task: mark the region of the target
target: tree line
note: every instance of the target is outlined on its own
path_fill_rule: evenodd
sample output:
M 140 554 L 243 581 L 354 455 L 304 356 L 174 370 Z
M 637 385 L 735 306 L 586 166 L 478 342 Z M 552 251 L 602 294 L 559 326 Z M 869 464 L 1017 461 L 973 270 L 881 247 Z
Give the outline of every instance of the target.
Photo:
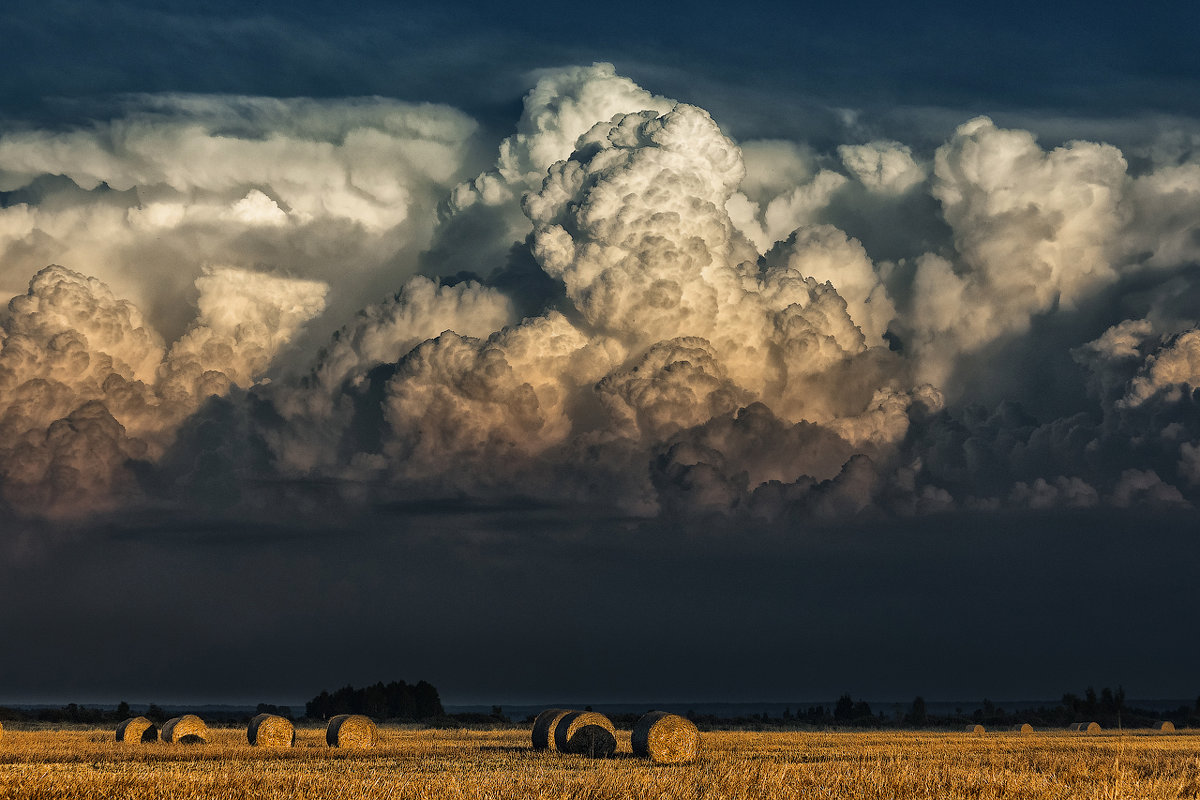
M 403 681 L 394 681 L 385 685 L 381 682 L 359 689 L 347 685 L 333 692 L 323 691 L 305 704 L 306 717 L 315 720 L 325 720 L 340 714 L 361 714 L 378 719 L 392 719 L 412 721 L 425 721 L 445 714 L 437 689 L 431 684 L 422 680 L 412 686 Z

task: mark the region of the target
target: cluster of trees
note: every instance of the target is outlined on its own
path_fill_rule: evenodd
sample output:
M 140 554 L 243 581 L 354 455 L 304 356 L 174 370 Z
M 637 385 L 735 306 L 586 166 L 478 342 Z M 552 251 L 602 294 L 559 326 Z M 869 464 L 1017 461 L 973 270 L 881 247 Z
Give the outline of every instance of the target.
M 385 684 L 381 682 L 361 689 L 348 685 L 332 693 L 324 691 L 306 703 L 306 717 L 315 720 L 326 720 L 338 714 L 362 714 L 377 719 L 394 719 L 412 721 L 425 721 L 445 714 L 437 689 L 425 680 L 412 685 L 401 681 Z
M 1124 688 L 1104 688 L 1098 693 L 1090 686 L 1082 695 L 1064 694 L 1058 706 L 1008 711 L 986 698 L 972 712 L 957 707 L 952 714 L 934 714 L 929 712 L 924 697 L 916 696 L 906 711 L 897 714 L 873 713 L 868 703 L 846 694 L 840 697 L 833 707 L 813 706 L 793 712 L 788 707 L 778 717 L 767 714 L 730 718 L 688 712 L 687 716 L 699 726 L 711 728 L 748 727 L 829 727 L 956 728 L 969 723 L 1005 728 L 1027 722 L 1035 727 L 1058 728 L 1077 722 L 1098 722 L 1103 728 L 1146 727 L 1169 720 L 1179 727 L 1200 728 L 1200 698 L 1191 706 L 1185 705 L 1167 712 L 1126 706 Z

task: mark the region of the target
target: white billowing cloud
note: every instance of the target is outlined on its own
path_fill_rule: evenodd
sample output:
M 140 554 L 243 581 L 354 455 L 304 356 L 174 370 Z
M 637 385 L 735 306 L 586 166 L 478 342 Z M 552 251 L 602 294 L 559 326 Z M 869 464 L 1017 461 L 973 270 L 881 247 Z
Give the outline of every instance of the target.
M 838 147 L 838 152 L 847 170 L 871 192 L 886 195 L 903 194 L 924 181 L 927 176 L 925 169 L 915 161 L 910 148 L 898 142 L 886 141 L 874 141 L 860 145 L 842 145 Z
M 1124 408 L 1138 407 L 1153 397 L 1160 396 L 1165 402 L 1176 402 L 1186 393 L 1200 386 L 1200 329 L 1191 329 L 1180 334 L 1167 344 L 1149 356 L 1129 385 L 1126 394 L 1118 404 Z
M 191 196 L 234 192 L 244 197 L 246 189 L 267 187 L 300 221 L 327 216 L 348 218 L 370 228 L 393 225 L 402 219 L 414 183 L 441 184 L 452 179 L 464 138 L 473 132 L 474 124 L 459 113 L 443 107 L 412 105 L 379 99 L 352 101 L 168 95 L 145 97 L 127 117 L 87 128 L 54 134 L 38 131 L 10 133 L 0 138 L 0 189 L 13 192 L 43 175 L 63 175 L 87 191 L 103 184 L 117 191 L 158 187 Z
M 570 160 L 554 165 L 540 193 L 526 196 L 526 210 L 534 224 L 532 252 L 548 275 L 563 280 L 567 296 L 592 329 L 637 351 L 679 337 L 703 337 L 735 385 L 766 402 L 787 420 L 823 422 L 864 412 L 879 384 L 875 379 L 832 386 L 829 370 L 855 370 L 850 361 L 871 372 L 878 356 L 868 353 L 862 333 L 846 311 L 846 302 L 834 288 L 785 265 L 759 267 L 753 250 L 733 226 L 725 206 L 744 173 L 737 148 L 702 110 L 682 104 L 660 118 L 650 112 L 627 115 L 599 125 L 580 140 L 580 151 Z M 793 251 L 799 266 L 807 259 L 819 268 L 844 275 L 867 301 L 873 273 L 861 250 L 832 228 L 804 234 Z
M 398 292 L 386 301 L 368 306 L 333 336 L 332 341 L 322 350 L 308 378 L 298 387 L 286 386 L 273 394 L 274 403 L 289 424 L 285 429 L 268 435 L 280 468 L 289 475 L 336 470 L 338 444 L 348 425 L 352 424 L 353 398 L 348 392 L 361 389 L 368 373 L 376 367 L 397 362 L 419 344 L 448 331 L 470 338 L 485 338 L 497 330 L 516 321 L 510 300 L 494 289 L 469 281 L 447 286 L 419 275 L 408 280 Z
M 815 223 L 819 213 L 827 207 L 833 197 L 847 182 L 845 176 L 823 168 L 809 180 L 773 197 L 763 205 L 740 193 L 733 194 L 727 203 L 727 209 L 736 227 L 761 253 L 765 253 L 776 243 L 784 240 L 797 228 Z
M 168 385 L 174 386 L 178 381 L 193 382 L 208 372 L 217 371 L 224 373 L 232 383 L 246 386 L 265 371 L 279 350 L 292 339 L 300 326 L 323 311 L 328 286 L 321 282 L 278 277 L 227 267 L 207 269 L 197 281 L 199 314 L 194 325 L 170 350 L 165 367 Z
M 1114 261 L 1120 250 L 1119 233 L 1131 215 L 1123 201 L 1129 185 L 1125 160 L 1115 147 L 1076 141 L 1046 153 L 1027 131 L 998 129 L 990 120 L 982 116 L 960 126 L 950 141 L 936 152 L 933 191 L 953 232 L 958 258 L 953 262 L 929 254 L 919 261 L 914 283 L 913 312 L 909 320 L 916 347 L 923 357 L 922 374 L 935 383 L 943 380 L 956 353 L 973 350 L 1002 335 L 1027 331 L 1032 316 L 1059 307 L 1070 309 L 1118 277 Z
M 846 184 L 846 178 L 830 170 L 821 168 L 816 154 L 809 148 L 789 142 L 773 140 L 743 142 L 740 147 L 745 167 L 745 176 L 727 203 L 727 210 L 735 226 L 753 243 L 760 253 L 765 253 L 800 226 L 811 224 L 839 189 Z
M 1200 260 L 1200 240 L 1196 235 L 1196 221 L 1200 214 L 1200 162 L 1194 160 L 1177 165 L 1166 165 L 1135 179 L 1132 183 L 1131 193 L 1134 216 L 1125 234 L 1128 240 L 1126 247 L 1132 253 L 1147 253 L 1146 265 L 1155 268 L 1173 268 Z
M 132 458 L 158 459 L 172 440 L 175 429 L 208 395 L 225 393 L 234 384 L 247 385 L 263 372 L 304 322 L 322 310 L 325 284 L 256 274 L 230 268 L 212 269 L 197 280 L 200 314 L 186 335 L 166 351 L 160 336 L 147 325 L 135 305 L 117 298 L 102 282 L 53 265 L 35 274 L 27 293 L 10 301 L 0 354 L 0 490 L 11 505 L 24 512 L 52 516 L 69 516 L 110 508 L 133 492 L 136 484 L 125 463 Z
M 595 386 L 602 402 L 613 419 L 613 427 L 631 439 L 662 440 L 682 429 L 703 424 L 716 417 L 730 414 L 746 403 L 748 394 L 731 381 L 706 340 L 692 336 L 657 342 L 631 367 L 608 375 Z
M 495 167 L 467 183 L 460 184 L 451 195 L 452 209 L 460 210 L 480 202 L 491 206 L 519 199 L 525 191 L 538 189 L 550 165 L 566 158 L 574 151 L 577 140 L 597 123 L 611 119 L 615 115 L 649 110 L 664 113 L 674 106 L 674 101 L 651 94 L 629 79 L 616 74 L 613 65 L 599 62 L 587 67 L 573 67 L 547 72 L 524 98 L 523 112 L 517 124 L 517 131 L 501 143 Z
M 195 97 L 141 98 L 123 117 L 87 128 L 0 134 L 0 187 L 15 191 L 0 210 L 0 287 L 67 256 L 94 278 L 55 266 L 38 272 L 0 323 L 0 492 L 7 511 L 62 518 L 138 503 L 145 484 L 181 503 L 250 473 L 327 482 L 348 499 L 507 494 L 604 504 L 630 514 L 738 514 L 797 518 L 995 508 L 1186 507 L 1200 481 L 1200 428 L 1189 408 L 1200 381 L 1200 340 L 1194 320 L 1198 174 L 1187 153 L 1129 173 L 1115 148 L 1078 141 L 1044 151 L 1029 132 L 1000 129 L 984 117 L 963 124 L 928 167 L 906 144 L 882 139 L 817 152 L 801 142 L 731 142 L 704 110 L 656 96 L 602 64 L 544 72 L 491 170 L 462 183 L 472 122 L 449 109 L 372 100 L 338 102 Z M 1041 420 L 1014 404 L 978 410 L 958 401 L 981 361 L 1036 349 L 1075 357 L 1077 391 L 1062 419 Z M 234 458 L 212 442 L 243 441 L 254 458 Z M 412 277 L 418 260 L 426 269 L 455 279 Z M 1011 379 L 1035 381 L 1045 363 Z M 1139 290 L 1115 297 L 1125 279 Z
M 330 303 L 345 315 L 391 290 L 398 263 L 412 262 L 429 240 L 437 203 L 460 175 L 477 124 L 458 111 L 442 106 L 409 104 L 381 98 L 321 100 L 215 96 L 148 95 L 131 98 L 115 118 L 62 131 L 27 129 L 0 134 L 0 190 L 16 192 L 0 210 L 0 288 L 20 292 L 29 275 L 49 263 L 61 263 L 100 279 L 143 309 L 161 330 L 177 336 L 193 282 L 206 264 L 224 264 L 252 270 L 280 269 L 301 277 L 337 282 Z
M 449 332 L 419 345 L 400 362 L 396 375 L 389 381 L 383 409 L 392 431 L 384 450 L 398 476 L 418 483 L 432 479 L 446 486 L 484 488 L 490 483 L 509 485 L 523 462 L 565 442 L 574 430 L 575 403 L 582 389 L 591 386 L 613 366 L 613 351 L 600 342 L 591 342 L 557 312 L 499 332 L 484 342 Z
M 862 331 L 867 345 L 878 345 L 895 315 L 895 309 L 873 263 L 860 243 L 833 226 L 819 225 L 800 228 L 768 255 L 768 263 L 783 266 L 820 281 L 829 281 L 846 301 L 848 314 Z

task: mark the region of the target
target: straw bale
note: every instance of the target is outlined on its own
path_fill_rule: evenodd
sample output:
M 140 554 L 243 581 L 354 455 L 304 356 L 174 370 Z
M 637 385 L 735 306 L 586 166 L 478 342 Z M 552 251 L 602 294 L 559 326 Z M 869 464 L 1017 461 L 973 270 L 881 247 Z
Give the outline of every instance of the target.
M 1157 730 L 1163 733 L 1173 733 L 1177 731 L 1173 723 L 1169 721 L 1165 721 L 1156 727 L 1156 731 Z
M 594 724 L 588 724 L 579 728 L 569 739 L 566 752 L 587 756 L 591 758 L 608 758 L 614 755 L 617 744 L 614 732 L 600 725 Z
M 554 743 L 557 750 L 564 753 L 585 754 L 594 757 L 606 757 L 615 752 L 616 740 L 616 731 L 610 720 L 601 713 L 573 711 L 563 717 L 554 728 Z
M 379 741 L 378 729 L 373 721 L 364 715 L 343 715 L 335 716 L 329 720 L 326 733 L 327 744 L 332 747 L 349 748 L 371 748 L 376 746 Z
M 568 709 L 553 708 L 544 710 L 536 717 L 532 730 L 532 745 L 534 750 L 555 750 L 554 729 L 561 719 L 572 712 Z
M 173 718 L 164 723 L 160 733 L 162 741 L 170 743 L 199 744 L 207 743 L 209 735 L 207 727 L 203 720 L 196 715 L 188 714 Z
M 1014 731 L 1023 734 L 1031 734 L 1034 732 L 1034 728 L 1028 723 L 1024 723 L 1014 727 Z
M 138 716 L 124 720 L 117 726 L 115 736 L 117 742 L 156 742 L 158 738 L 158 728 L 150 720 L 143 716 Z
M 250 745 L 255 746 L 278 747 L 293 747 L 296 737 L 294 725 L 284 717 L 272 714 L 259 714 L 250 721 L 247 731 L 247 738 Z
M 984 726 L 977 724 L 970 724 L 965 726 L 965 732 L 979 734 L 986 732 Z
M 640 718 L 635 725 L 631 735 L 631 742 L 633 753 L 660 763 L 682 763 L 694 760 L 699 753 L 700 745 L 699 731 L 691 721 L 681 716 L 659 711 L 651 711 Z
M 1101 727 L 1098 723 L 1094 722 L 1081 723 L 1081 732 L 1092 734 L 1101 732 Z
M 1083 723 L 1073 723 L 1068 726 L 1068 731 L 1079 731 L 1083 728 Z

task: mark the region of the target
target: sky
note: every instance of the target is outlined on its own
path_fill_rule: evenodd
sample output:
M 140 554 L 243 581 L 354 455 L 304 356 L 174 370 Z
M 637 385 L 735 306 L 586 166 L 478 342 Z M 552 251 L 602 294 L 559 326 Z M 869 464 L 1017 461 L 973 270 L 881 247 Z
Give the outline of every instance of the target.
M 948 10 L 936 3 L 561 5 L 319 3 L 15 2 L 0 8 L 0 512 L 0 702 L 298 702 L 343 684 L 430 680 L 449 704 L 782 701 L 1046 698 L 1120 684 L 1131 698 L 1190 698 L 1199 694 L 1192 577 L 1200 543 L 1200 66 L 1190 41 L 1200 10 L 1179 2 L 1137 12 L 1065 2 Z

